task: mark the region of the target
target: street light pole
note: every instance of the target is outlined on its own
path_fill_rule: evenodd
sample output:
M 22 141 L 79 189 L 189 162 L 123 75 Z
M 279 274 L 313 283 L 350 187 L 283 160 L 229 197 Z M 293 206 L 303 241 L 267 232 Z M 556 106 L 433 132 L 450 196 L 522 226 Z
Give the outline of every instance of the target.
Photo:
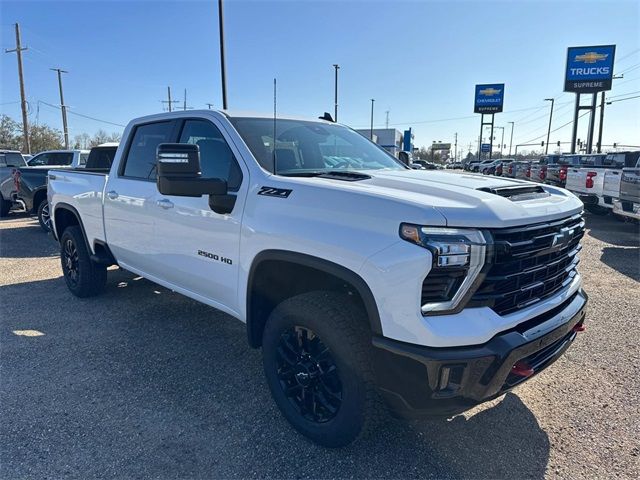
M 370 133 L 370 140 L 373 141 L 373 128 L 374 110 L 374 104 L 375 100 L 373 99 L 371 99 L 371 114 Z
M 554 98 L 546 98 L 545 101 L 550 101 L 551 103 L 550 115 L 549 120 L 547 138 L 545 146 L 545 156 L 548 152 L 548 150 L 550 138 L 550 134 L 552 122 L 552 118 L 554 106 Z
M 338 64 L 334 64 L 333 66 L 335 70 L 334 92 L 334 121 L 337 122 L 338 120 L 338 72 L 339 68 L 340 68 Z
M 223 17 L 223 9 L 222 0 L 218 0 L 219 33 L 220 41 L 220 53 L 221 71 L 222 93 L 222 97 L 223 109 L 226 110 L 227 108 L 227 101 L 226 78 L 225 55 L 224 40 Z
M 511 157 L 511 152 L 513 136 L 514 126 L 514 122 L 508 122 L 506 123 L 510 123 L 512 127 L 511 129 L 510 144 L 509 148 L 509 152 L 508 156 Z
M 500 150 L 500 157 L 502 157 L 503 153 L 504 134 L 504 131 L 505 127 L 496 126 L 495 129 L 501 129 L 502 133 L 501 137 Z
M 62 81 L 61 76 L 62 73 L 69 73 L 59 68 L 50 68 L 50 70 L 57 72 L 58 81 L 59 85 L 59 91 L 61 108 L 63 125 L 63 133 L 64 137 L 65 149 L 69 149 L 69 139 L 67 122 L 66 107 L 64 100 L 63 93 Z

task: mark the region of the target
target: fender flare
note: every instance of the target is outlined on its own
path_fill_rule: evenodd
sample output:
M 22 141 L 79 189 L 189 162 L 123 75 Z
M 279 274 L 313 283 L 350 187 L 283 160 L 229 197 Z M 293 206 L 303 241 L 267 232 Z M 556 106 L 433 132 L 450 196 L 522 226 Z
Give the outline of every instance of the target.
M 59 210 L 66 210 L 72 213 L 76 218 L 81 229 L 88 251 L 92 254 L 93 250 L 89 244 L 83 223 L 81 217 L 78 212 L 76 208 L 69 204 L 62 202 L 57 204 L 56 204 L 53 212 L 51 212 L 51 217 L 53 221 L 53 227 L 51 231 L 55 239 L 59 241 L 61 236 L 63 232 L 61 232 L 59 236 L 57 230 L 58 227 L 55 221 L 55 216 Z
M 310 255 L 286 250 L 265 250 L 255 256 L 250 268 L 247 283 L 246 307 L 247 314 L 246 319 L 249 345 L 256 346 L 255 339 L 251 338 L 255 321 L 251 316 L 251 291 L 256 270 L 264 261 L 281 261 L 315 269 L 338 278 L 353 286 L 360 296 L 366 311 L 372 333 L 382 336 L 382 330 L 379 312 L 374 296 L 364 279 L 352 270 L 331 261 Z

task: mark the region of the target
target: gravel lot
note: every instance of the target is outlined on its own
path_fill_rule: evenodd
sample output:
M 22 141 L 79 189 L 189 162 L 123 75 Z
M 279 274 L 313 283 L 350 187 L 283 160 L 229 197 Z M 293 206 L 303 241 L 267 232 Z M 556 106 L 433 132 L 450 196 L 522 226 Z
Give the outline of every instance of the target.
M 100 298 L 81 300 L 70 295 L 61 276 L 57 244 L 41 231 L 35 220 L 18 214 L 0 221 L 0 477 L 4 479 L 77 477 L 154 478 L 351 477 L 370 478 L 640 478 L 640 448 L 640 327 L 640 250 L 638 226 L 606 217 L 587 216 L 588 233 L 584 242 L 581 270 L 590 300 L 587 328 L 563 358 L 535 379 L 502 398 L 449 420 L 439 419 L 407 423 L 390 419 L 378 437 L 339 451 L 314 446 L 292 430 L 274 406 L 262 375 L 260 353 L 247 347 L 243 324 L 221 313 L 118 269 L 110 272 L 107 290 Z M 15 335 L 20 330 L 37 330 L 42 336 Z

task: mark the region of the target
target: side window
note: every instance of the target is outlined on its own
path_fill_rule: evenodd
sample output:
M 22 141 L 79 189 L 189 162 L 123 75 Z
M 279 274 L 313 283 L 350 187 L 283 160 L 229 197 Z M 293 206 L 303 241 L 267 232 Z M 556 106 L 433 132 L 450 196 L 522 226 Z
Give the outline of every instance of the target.
M 25 166 L 25 162 L 24 159 L 21 154 L 17 153 L 6 153 L 6 162 L 7 166 L 14 167 L 21 167 Z
M 164 121 L 162 122 L 150 123 L 136 127 L 133 136 L 126 158 L 122 176 L 148 180 L 147 179 L 155 180 L 156 174 L 156 149 L 159 144 L 171 142 L 172 132 L 174 125 L 174 121 Z
M 49 154 L 45 153 L 43 153 L 33 157 L 29 162 L 29 166 L 45 166 L 49 164 Z
M 55 152 L 49 154 L 47 165 L 56 166 L 62 166 L 71 165 L 73 160 L 73 152 Z
M 242 179 L 242 174 L 237 162 L 231 150 L 218 128 L 211 122 L 204 120 L 186 120 L 181 133 L 179 143 L 187 143 L 199 145 L 202 175 L 206 178 L 219 178 L 227 181 L 229 190 L 237 190 L 240 186 Z

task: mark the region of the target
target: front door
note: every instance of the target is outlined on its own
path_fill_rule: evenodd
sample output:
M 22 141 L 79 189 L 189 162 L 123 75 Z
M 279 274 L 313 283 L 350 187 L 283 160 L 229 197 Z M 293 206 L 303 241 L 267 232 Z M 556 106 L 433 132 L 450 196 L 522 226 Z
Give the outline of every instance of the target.
M 206 178 L 221 178 L 228 182 L 229 193 L 237 198 L 230 213 L 218 213 L 210 207 L 207 194 L 197 198 L 164 195 L 158 194 L 159 213 L 156 217 L 156 227 L 157 245 L 161 250 L 158 257 L 163 266 L 163 276 L 171 283 L 185 289 L 228 313 L 235 314 L 240 311 L 238 303 L 238 282 L 241 220 L 243 199 L 247 193 L 248 171 L 243 171 L 221 130 L 212 120 L 198 119 L 184 119 L 179 126 L 179 143 L 191 143 L 199 146 L 202 176 Z

